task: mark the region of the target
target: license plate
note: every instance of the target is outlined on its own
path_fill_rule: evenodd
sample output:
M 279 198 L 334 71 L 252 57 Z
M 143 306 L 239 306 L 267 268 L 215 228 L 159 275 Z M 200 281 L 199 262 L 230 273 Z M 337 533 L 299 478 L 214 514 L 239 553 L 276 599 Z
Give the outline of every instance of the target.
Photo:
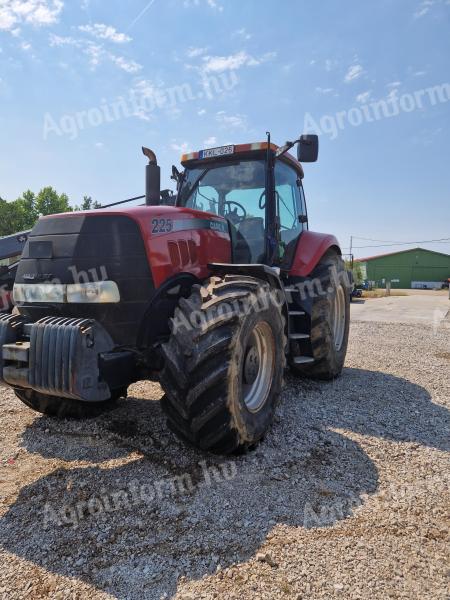
M 234 144 L 225 146 L 209 149 L 199 151 L 199 159 L 209 158 L 230 155 L 234 153 Z

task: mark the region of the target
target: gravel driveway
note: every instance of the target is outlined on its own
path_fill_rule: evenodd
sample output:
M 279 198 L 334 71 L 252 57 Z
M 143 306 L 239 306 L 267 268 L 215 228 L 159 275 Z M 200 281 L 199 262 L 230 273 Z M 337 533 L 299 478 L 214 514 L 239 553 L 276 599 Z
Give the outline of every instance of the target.
M 289 377 L 274 427 L 260 447 L 250 455 L 228 459 L 206 456 L 179 443 L 166 428 L 159 404 L 161 389 L 157 384 L 135 384 L 118 408 L 99 419 L 76 423 L 43 418 L 24 407 L 8 389 L 0 388 L 0 598 L 149 598 L 221 599 L 336 598 L 399 598 L 436 599 L 448 597 L 448 528 L 449 484 L 450 324 L 433 332 L 431 325 L 361 322 L 352 324 L 350 348 L 343 377 L 332 383 L 318 383 Z

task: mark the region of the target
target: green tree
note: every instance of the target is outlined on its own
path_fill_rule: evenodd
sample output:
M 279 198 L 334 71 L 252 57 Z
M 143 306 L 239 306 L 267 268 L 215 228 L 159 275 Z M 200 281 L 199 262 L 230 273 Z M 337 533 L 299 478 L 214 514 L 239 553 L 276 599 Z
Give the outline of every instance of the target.
M 4 199 L 0 199 L 0 236 L 5 236 L 23 230 L 22 224 L 22 215 L 19 207 L 16 202 L 8 202 Z
M 31 229 L 39 217 L 36 206 L 36 196 L 31 190 L 27 190 L 15 202 L 21 214 L 22 230 Z
M 96 209 L 101 207 L 101 204 L 98 202 L 93 200 L 91 196 L 87 196 L 85 195 L 82 202 L 80 206 L 77 206 L 75 210 L 80 210 L 82 211 Z
M 69 205 L 69 200 L 67 195 L 63 193 L 59 195 L 50 185 L 40 190 L 36 198 L 36 210 L 39 215 L 47 215 L 65 212 L 70 212 L 74 209 Z

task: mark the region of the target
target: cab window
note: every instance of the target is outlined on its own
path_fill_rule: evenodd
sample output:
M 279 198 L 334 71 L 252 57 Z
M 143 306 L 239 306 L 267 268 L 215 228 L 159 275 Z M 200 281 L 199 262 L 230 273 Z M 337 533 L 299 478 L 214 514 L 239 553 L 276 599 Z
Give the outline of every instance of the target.
M 302 189 L 298 182 L 298 175 L 294 169 L 281 161 L 277 161 L 275 165 L 275 198 L 280 238 L 279 257 L 282 261 L 287 254 L 291 254 L 295 248 L 297 239 L 303 228 L 303 226 L 298 217 L 304 213 L 304 201 L 302 198 Z

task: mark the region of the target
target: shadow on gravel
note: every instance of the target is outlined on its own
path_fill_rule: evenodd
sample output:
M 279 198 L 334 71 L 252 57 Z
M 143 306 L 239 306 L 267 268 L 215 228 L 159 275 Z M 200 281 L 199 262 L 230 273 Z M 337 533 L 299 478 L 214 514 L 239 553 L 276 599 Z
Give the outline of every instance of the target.
M 23 434 L 23 445 L 29 452 L 67 461 L 87 461 L 86 467 L 61 468 L 23 488 L 14 504 L 0 520 L 0 546 L 56 574 L 78 578 L 117 598 L 160 598 L 162 594 L 174 595 L 179 575 L 193 580 L 215 572 L 219 563 L 222 567 L 254 557 L 270 530 L 277 524 L 310 528 L 330 526 L 349 515 L 364 501 L 365 495 L 376 492 L 378 481 L 377 468 L 357 442 L 328 428 L 343 428 L 357 433 L 399 441 L 411 441 L 443 450 L 448 426 L 448 411 L 432 403 L 426 390 L 403 379 L 381 373 L 348 368 L 337 382 L 320 383 L 290 378 L 272 432 L 257 450 L 247 456 L 224 459 L 206 456 L 181 444 L 166 430 L 159 403 L 130 398 L 111 413 L 93 421 L 77 423 L 38 418 Z

